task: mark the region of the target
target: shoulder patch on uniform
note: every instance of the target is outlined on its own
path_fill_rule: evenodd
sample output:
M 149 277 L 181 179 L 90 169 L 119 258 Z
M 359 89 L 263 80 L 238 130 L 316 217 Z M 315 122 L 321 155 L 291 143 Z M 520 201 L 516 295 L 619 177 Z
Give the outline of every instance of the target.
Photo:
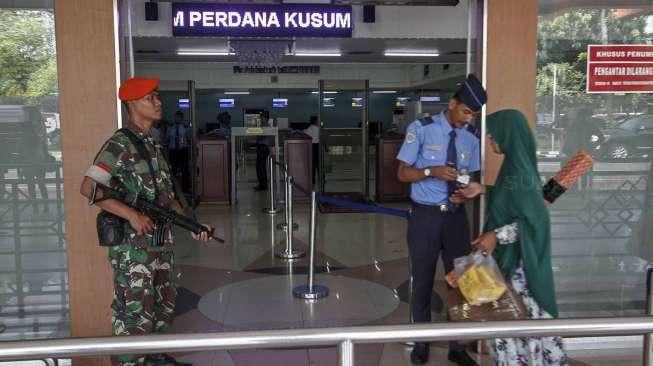
M 425 126 L 434 123 L 434 121 L 432 117 L 422 117 L 424 118 L 420 118 L 419 120 L 422 126 Z
M 408 132 L 406 135 L 405 142 L 409 144 L 414 143 L 416 140 L 416 134 L 412 132 Z

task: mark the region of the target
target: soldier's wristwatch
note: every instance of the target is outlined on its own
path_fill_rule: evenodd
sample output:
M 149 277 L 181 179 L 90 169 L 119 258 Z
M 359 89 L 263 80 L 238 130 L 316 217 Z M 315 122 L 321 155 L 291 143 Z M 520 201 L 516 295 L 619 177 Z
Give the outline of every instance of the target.
M 427 169 L 423 169 L 425 170 L 423 171 L 425 176 L 427 177 L 431 175 L 431 172 L 429 168 L 425 168 Z

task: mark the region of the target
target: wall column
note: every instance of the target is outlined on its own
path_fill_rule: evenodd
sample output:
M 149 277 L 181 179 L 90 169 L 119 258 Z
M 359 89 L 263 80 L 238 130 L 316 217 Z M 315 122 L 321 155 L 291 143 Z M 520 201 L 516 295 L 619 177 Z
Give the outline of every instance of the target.
M 488 93 L 487 114 L 507 108 L 520 110 L 528 119 L 531 126 L 535 128 L 537 33 L 538 15 L 538 0 L 487 0 L 487 79 L 487 89 Z M 501 160 L 486 144 L 485 175 L 487 183 L 493 183 L 497 175 Z
M 116 51 L 115 42 L 115 1 L 55 0 L 55 14 L 60 113 L 61 122 L 67 247 L 71 337 L 107 336 L 111 334 L 111 322 L 110 305 L 112 298 L 112 277 L 107 258 L 107 249 L 98 247 L 95 220 L 97 209 L 89 206 L 78 190 L 85 171 L 103 142 L 116 130 L 118 120 Z M 109 365 L 108 357 L 94 359 L 88 358 L 75 360 L 74 365 Z

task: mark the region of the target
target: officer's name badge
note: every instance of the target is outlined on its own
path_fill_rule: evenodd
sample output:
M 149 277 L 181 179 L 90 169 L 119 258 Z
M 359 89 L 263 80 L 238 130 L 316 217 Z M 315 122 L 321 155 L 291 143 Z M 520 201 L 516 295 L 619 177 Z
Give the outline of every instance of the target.
M 442 150 L 442 145 L 428 144 L 426 144 L 425 146 L 424 144 L 424 148 L 428 150 L 433 150 L 438 151 Z

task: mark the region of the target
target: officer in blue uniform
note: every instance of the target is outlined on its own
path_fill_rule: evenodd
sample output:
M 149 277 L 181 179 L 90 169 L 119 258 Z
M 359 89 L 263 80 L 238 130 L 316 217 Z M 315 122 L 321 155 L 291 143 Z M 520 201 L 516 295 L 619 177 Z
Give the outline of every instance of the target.
M 422 118 L 411 123 L 407 129 L 405 140 L 397 157 L 400 162 L 398 177 L 399 181 L 411 183 L 412 210 L 408 223 L 407 239 L 411 264 L 412 288 L 412 314 L 414 322 L 431 322 L 431 296 L 438 257 L 442 254 L 446 274 L 453 269 L 453 260 L 470 252 L 470 231 L 464 207 L 464 198 L 459 194 L 454 194 L 459 184 L 466 184 L 469 174 L 480 170 L 480 139 L 467 128 L 468 123 L 477 115 L 488 97 L 480 82 L 474 75 L 470 74 L 449 102 L 446 110 L 435 116 Z M 460 365 L 477 365 L 458 342 L 452 341 L 449 346 L 448 360 Z M 417 342 L 411 354 L 411 362 L 420 364 L 428 362 L 429 347 L 427 343 Z

